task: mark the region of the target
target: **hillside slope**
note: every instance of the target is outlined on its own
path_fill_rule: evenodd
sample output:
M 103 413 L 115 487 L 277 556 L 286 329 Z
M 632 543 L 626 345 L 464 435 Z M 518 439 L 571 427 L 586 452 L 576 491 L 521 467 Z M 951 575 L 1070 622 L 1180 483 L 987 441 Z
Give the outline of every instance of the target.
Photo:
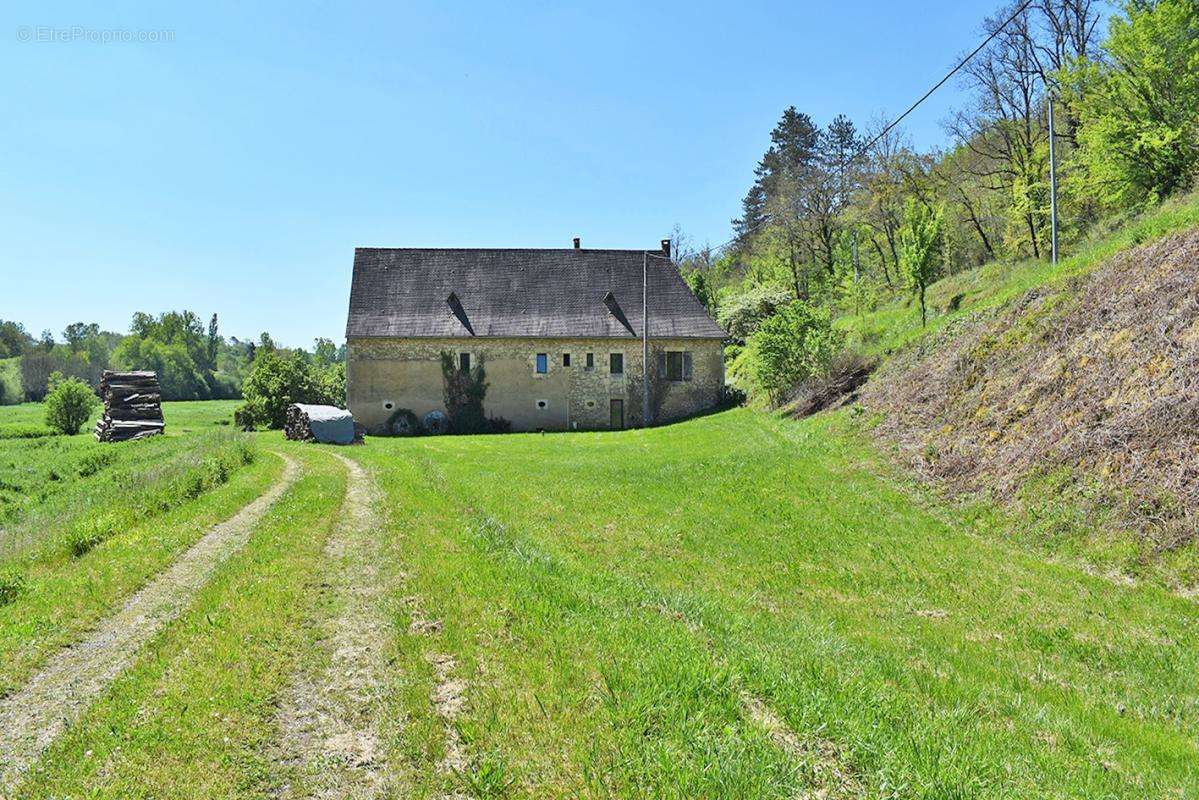
M 917 469 L 955 491 L 982 493 L 1017 502 L 1037 533 L 1069 542 L 1089 558 L 1127 573 L 1161 571 L 1169 582 L 1192 587 L 1199 579 L 1199 563 L 1194 542 L 1199 510 L 1199 394 L 1199 231 L 1192 230 L 1117 254 L 1090 272 L 1030 289 L 1016 300 L 955 319 L 889 359 L 861 393 L 863 406 L 880 413 L 878 429 Z

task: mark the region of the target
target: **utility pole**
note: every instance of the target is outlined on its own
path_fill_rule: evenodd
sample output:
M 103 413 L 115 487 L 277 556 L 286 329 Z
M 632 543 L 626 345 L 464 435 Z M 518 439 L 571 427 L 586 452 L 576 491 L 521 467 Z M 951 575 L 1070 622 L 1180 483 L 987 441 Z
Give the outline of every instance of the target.
M 642 337 L 643 379 L 642 427 L 650 427 L 650 398 L 648 329 L 649 331 L 648 300 L 648 252 L 643 250 L 643 292 Z
M 1056 266 L 1058 262 L 1058 225 L 1057 192 L 1056 159 L 1053 92 L 1051 87 L 1048 93 L 1048 121 L 1049 143 L 1050 177 L 1051 227 L 1051 256 L 1052 264 Z

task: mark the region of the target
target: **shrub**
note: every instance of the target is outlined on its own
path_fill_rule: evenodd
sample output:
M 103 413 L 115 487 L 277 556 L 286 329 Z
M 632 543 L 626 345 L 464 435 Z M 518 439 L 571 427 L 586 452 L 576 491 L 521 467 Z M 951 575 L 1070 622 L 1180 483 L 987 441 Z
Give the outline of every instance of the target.
M 60 373 L 53 373 L 50 377 L 49 384 L 50 390 L 45 400 L 45 419 L 48 426 L 66 435 L 75 435 L 87 421 L 99 401 L 89 386 L 76 378 L 63 378 Z
M 488 432 L 497 434 L 508 433 L 512 431 L 512 422 L 506 418 L 500 417 L 490 417 L 487 421 L 487 428 Z
M 414 436 L 421 433 L 421 423 L 413 411 L 405 408 L 396 410 L 389 418 L 386 424 L 388 434 L 399 436 Z
M 234 410 L 234 424 L 243 431 L 252 431 L 256 429 L 262 420 L 266 418 L 267 413 L 265 404 L 259 397 L 244 403 Z
M 0 607 L 15 601 L 25 588 L 25 579 L 23 574 L 14 568 L 11 568 L 0 571 Z
M 728 409 L 738 407 L 745 405 L 747 398 L 746 392 L 742 389 L 736 386 L 726 384 L 721 387 L 721 394 L 719 404 L 719 409 Z
M 833 328 L 830 309 L 819 310 L 796 300 L 765 321 L 751 338 L 743 362 L 748 355 L 748 371 L 755 386 L 768 394 L 772 402 L 777 403 L 787 390 L 810 378 L 827 374 L 830 363 L 843 342 L 843 334 Z

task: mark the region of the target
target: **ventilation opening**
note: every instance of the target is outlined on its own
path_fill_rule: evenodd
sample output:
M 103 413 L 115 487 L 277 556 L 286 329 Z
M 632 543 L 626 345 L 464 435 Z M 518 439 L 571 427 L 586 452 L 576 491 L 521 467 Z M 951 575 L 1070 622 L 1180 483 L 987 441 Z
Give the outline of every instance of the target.
M 548 406 L 548 400 L 536 400 L 536 405 L 538 409 L 546 409 Z
M 393 410 L 395 404 L 391 401 L 385 401 L 383 404 L 383 408 L 388 411 Z

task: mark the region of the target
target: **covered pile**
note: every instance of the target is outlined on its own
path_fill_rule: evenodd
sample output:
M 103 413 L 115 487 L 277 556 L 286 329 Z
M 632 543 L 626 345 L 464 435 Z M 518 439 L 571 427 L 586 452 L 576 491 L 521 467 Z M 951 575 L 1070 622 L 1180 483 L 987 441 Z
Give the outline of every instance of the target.
M 98 441 L 109 442 L 138 439 L 163 433 L 165 425 L 161 409 L 161 394 L 156 373 L 151 371 L 127 372 L 104 371 L 101 378 L 100 391 L 104 404 L 104 414 L 95 427 L 95 435 Z
M 333 406 L 323 405 L 293 404 L 288 408 L 284 431 L 286 438 L 294 440 L 336 444 L 350 444 L 361 440 L 350 412 Z

